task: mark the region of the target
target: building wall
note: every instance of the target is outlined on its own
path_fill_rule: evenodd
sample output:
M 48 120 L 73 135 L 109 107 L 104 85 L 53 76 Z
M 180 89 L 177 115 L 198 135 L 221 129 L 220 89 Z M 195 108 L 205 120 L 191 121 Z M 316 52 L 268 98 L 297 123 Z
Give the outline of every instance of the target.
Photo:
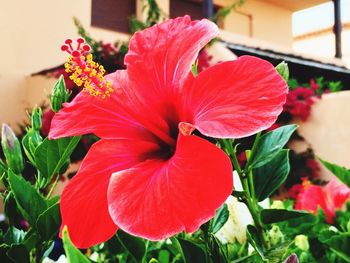
M 77 32 L 72 19 L 73 15 L 77 17 L 91 34 L 97 39 L 102 39 L 108 41 L 114 41 L 117 39 L 128 39 L 128 36 L 105 30 L 90 28 L 91 1 L 81 0 L 68 1 L 70 0 L 50 1 L 44 0 L 28 1 L 14 0 L 12 1 L 2 1 L 0 11 L 0 32 L 1 36 L 0 47 L 1 54 L 0 73 L 0 123 L 5 122 L 9 123 L 14 129 L 19 122 L 26 119 L 25 108 L 29 108 L 42 102 L 50 93 L 52 85 L 52 81 L 43 81 L 43 78 L 38 77 L 33 79 L 29 76 L 33 73 L 62 64 L 68 56 L 59 50 L 62 43 L 66 38 L 77 38 Z
M 316 36 L 305 37 L 304 39 L 299 39 L 294 41 L 293 45 L 293 49 L 299 52 L 301 52 L 319 56 L 322 57 L 330 58 L 334 57 L 335 53 L 335 38 L 334 34 L 330 32 L 330 33 L 320 35 Z M 342 59 L 346 64 L 349 69 L 350 67 L 350 30 L 349 28 L 342 31 L 342 55 L 343 55 Z
M 224 30 L 263 40 L 265 40 L 288 47 L 291 47 L 293 41 L 292 34 L 292 11 L 277 6 L 264 1 L 254 0 L 248 0 L 235 12 L 231 12 L 224 21 Z M 227 2 L 233 2 L 231 1 L 222 1 L 218 0 L 213 2 L 220 4 L 227 5 Z

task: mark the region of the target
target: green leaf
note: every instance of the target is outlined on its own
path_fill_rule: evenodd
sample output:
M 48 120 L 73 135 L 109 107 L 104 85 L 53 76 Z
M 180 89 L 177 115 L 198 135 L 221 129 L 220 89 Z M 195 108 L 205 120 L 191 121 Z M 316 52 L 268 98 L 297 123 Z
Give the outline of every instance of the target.
M 129 252 L 130 256 L 132 256 L 135 262 L 141 262 L 142 259 L 146 251 L 146 249 L 144 241 L 140 238 L 133 236 L 130 235 L 120 230 L 119 230 L 117 234 L 117 237 L 120 242 L 125 249 Z
M 319 240 L 324 244 L 328 245 L 331 249 L 333 252 L 337 254 L 337 256 L 341 258 L 347 262 L 350 262 L 350 233 L 336 232 L 328 230 L 325 230 L 320 233 Z
M 281 262 L 283 258 L 285 258 L 288 247 L 291 245 L 291 242 L 286 242 L 276 246 L 275 246 L 271 248 L 265 253 L 266 257 L 267 258 L 269 263 L 279 263 Z
M 248 225 L 247 228 L 247 238 L 249 242 L 254 248 L 255 250 L 259 255 L 263 261 L 267 261 L 266 257 L 265 259 L 264 251 L 262 243 L 262 241 L 259 236 L 257 229 L 252 225 Z
M 210 227 L 210 232 L 212 232 L 214 234 L 222 228 L 223 226 L 227 221 L 229 217 L 229 211 L 227 205 L 228 204 L 223 204 L 217 211 L 214 218 L 212 219 Z
M 283 148 L 290 138 L 293 133 L 297 128 L 299 126 L 292 124 L 294 125 L 286 125 L 265 134 L 259 139 L 257 146 L 257 150 L 255 154 L 251 156 L 252 160 L 251 161 L 252 167 L 256 168 L 261 166 L 268 162 Z
M 3 174 L 7 173 L 8 168 L 7 167 L 0 158 L 0 178 Z
M 32 227 L 26 234 L 23 241 L 22 240 L 22 244 L 26 246 L 27 250 L 30 251 L 37 245 L 38 239 L 38 235 L 34 229 Z
M 60 196 L 58 195 L 51 198 L 52 199 L 47 200 L 47 204 L 49 208 L 50 207 L 59 202 L 60 198 Z
M 211 243 L 211 258 L 212 258 L 214 262 L 220 263 L 224 263 L 229 262 L 229 256 L 228 245 L 226 244 L 222 244 L 215 235 L 211 235 L 212 242 Z
M 42 141 L 39 131 L 34 130 L 30 128 L 22 139 L 22 145 L 25 153 L 30 162 L 34 165 L 35 165 L 35 161 L 34 154 L 37 147 Z
M 160 250 L 158 257 L 158 262 L 161 263 L 169 263 L 170 261 L 170 252 L 166 250 L 162 249 L 163 250 Z
M 37 167 L 48 183 L 52 180 L 53 176 L 60 171 L 60 170 L 67 161 L 70 156 L 77 145 L 81 137 L 73 137 L 65 138 L 54 140 L 50 140 L 47 138 L 36 148 L 35 153 L 35 162 Z
M 261 201 L 268 197 L 276 191 L 284 182 L 286 180 L 290 170 L 289 158 L 288 156 L 289 150 L 280 150 L 271 160 L 263 165 L 258 167 L 253 170 L 256 198 Z
M 270 224 L 293 219 L 306 216 L 312 216 L 310 213 L 292 210 L 278 209 L 265 209 L 261 211 L 260 215 L 261 219 L 264 224 Z
M 346 185 L 349 187 L 350 187 L 350 170 L 344 167 L 328 162 L 319 158 L 320 162 L 341 181 Z
M 7 218 L 10 226 L 13 226 L 15 223 L 16 216 L 18 215 L 17 204 L 13 193 L 10 191 L 7 195 L 4 201 L 4 211 Z
M 14 195 L 15 199 L 22 214 L 25 219 L 28 220 L 29 224 L 34 228 L 37 219 L 40 215 L 42 213 L 48 208 L 45 200 L 43 196 L 28 182 L 20 176 L 18 176 L 9 170 L 8 174 L 8 178 L 11 189 Z
M 48 241 L 52 239 L 57 234 L 61 224 L 61 220 L 59 204 L 58 202 L 43 212 L 39 217 L 36 223 L 37 228 L 39 234 L 43 240 Z
M 30 261 L 29 253 L 25 246 L 22 244 L 17 244 L 11 246 L 6 253 L 8 257 L 14 261 L 14 262 L 29 263 Z
M 10 247 L 8 245 L 4 244 L 0 244 L 0 262 L 3 263 L 14 263 L 14 261 L 9 258 L 7 254 L 7 250 L 8 251 Z
M 194 243 L 190 241 L 183 239 L 173 237 L 171 239 L 174 245 L 175 245 L 182 256 L 185 263 L 195 263 L 199 262 L 203 263 L 207 262 L 207 257 L 205 252 L 201 247 Z
M 24 238 L 25 236 L 25 232 L 14 227 L 10 227 L 7 231 L 5 235 L 3 236 L 4 242 L 5 244 L 9 245 L 16 244 L 20 244 Z
M 62 233 L 62 237 L 64 249 L 66 253 L 67 259 L 69 263 L 77 263 L 75 262 L 84 263 L 91 263 L 91 261 L 84 255 L 80 252 L 80 250 L 75 247 L 72 243 L 69 237 L 68 231 L 66 225 L 63 229 Z

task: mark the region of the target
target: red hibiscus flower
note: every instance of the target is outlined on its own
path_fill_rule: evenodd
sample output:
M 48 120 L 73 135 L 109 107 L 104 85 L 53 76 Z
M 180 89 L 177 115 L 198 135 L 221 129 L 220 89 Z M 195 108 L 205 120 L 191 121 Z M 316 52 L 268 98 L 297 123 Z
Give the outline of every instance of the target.
M 114 235 L 118 227 L 131 234 L 153 240 L 161 240 L 182 231 L 193 232 L 212 217 L 229 195 L 233 187 L 231 162 L 224 152 L 211 143 L 191 133 L 196 129 L 204 135 L 219 138 L 238 138 L 247 136 L 270 127 L 281 111 L 286 98 L 287 86 L 271 64 L 263 60 L 247 56 L 210 67 L 195 77 L 191 74 L 191 66 L 202 47 L 218 34 L 217 26 L 208 20 L 193 21 L 187 16 L 164 22 L 135 34 L 130 41 L 128 53 L 125 58 L 126 70 L 121 70 L 107 76 L 113 90 L 110 97 L 91 96 L 86 92 L 82 92 L 70 103 L 66 103 L 53 119 L 49 136 L 50 139 L 89 133 L 94 133 L 102 139 L 91 147 L 77 174 L 63 191 L 60 204 L 62 217 L 62 225 L 67 225 L 73 242 L 77 246 L 83 248 L 105 241 Z
M 324 212 L 326 216 L 326 222 L 332 224 L 333 224 L 337 209 L 341 209 L 345 203 L 350 197 L 350 189 L 335 177 L 334 176 L 327 185 L 323 187 L 317 185 L 313 185 L 308 181 L 303 181 L 303 189 L 299 193 L 296 200 L 295 209 L 300 210 L 304 210 L 312 212 L 316 214 L 318 208 L 321 208 Z

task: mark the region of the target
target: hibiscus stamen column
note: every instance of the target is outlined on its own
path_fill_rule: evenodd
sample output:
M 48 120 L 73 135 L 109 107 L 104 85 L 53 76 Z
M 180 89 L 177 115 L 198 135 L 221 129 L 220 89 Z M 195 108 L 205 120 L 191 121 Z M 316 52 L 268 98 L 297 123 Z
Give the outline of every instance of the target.
M 64 45 L 61 46 L 61 50 L 66 52 L 70 55 L 67 62 L 64 66 L 65 66 L 66 72 L 71 74 L 70 78 L 78 87 L 83 86 L 83 91 L 87 91 L 93 96 L 99 96 L 103 98 L 110 97 L 111 92 L 114 92 L 110 82 L 104 79 L 105 70 L 103 66 L 93 61 L 92 54 L 88 54 L 91 49 L 89 45 L 85 44 L 85 40 L 80 37 L 77 41 L 77 48 L 72 48 L 72 39 L 67 39 Z

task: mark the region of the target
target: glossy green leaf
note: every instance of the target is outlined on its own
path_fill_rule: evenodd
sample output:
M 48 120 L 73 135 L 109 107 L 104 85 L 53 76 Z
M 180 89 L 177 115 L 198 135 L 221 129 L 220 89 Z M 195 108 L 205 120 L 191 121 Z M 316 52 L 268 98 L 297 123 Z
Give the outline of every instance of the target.
M 8 251 L 10 247 L 8 245 L 4 244 L 0 244 L 0 262 L 3 263 L 14 263 L 14 261 L 9 258 L 7 254 L 7 250 Z
M 10 247 L 6 253 L 8 257 L 14 261 L 15 262 L 28 263 L 30 262 L 30 258 L 29 253 L 25 246 L 22 244 L 15 244 Z
M 254 248 L 255 250 L 259 255 L 263 261 L 267 261 L 267 260 L 264 254 L 264 250 L 263 248 L 262 241 L 259 236 L 257 229 L 252 225 L 248 225 L 247 228 L 247 238 L 249 242 Z
M 7 173 L 8 168 L 0 158 L 0 178 L 3 174 Z
M 78 263 L 76 262 L 83 263 L 91 263 L 91 262 L 86 256 L 82 254 L 82 252 L 73 245 L 69 237 L 68 231 L 66 226 L 65 226 L 62 231 L 62 238 L 64 249 L 65 250 L 67 259 L 69 263 Z
M 26 246 L 27 250 L 30 251 L 36 246 L 39 239 L 35 229 L 31 228 L 26 234 L 23 241 L 22 240 L 22 244 Z
M 167 250 L 161 249 L 163 250 L 160 250 L 158 257 L 158 262 L 161 263 L 169 263 L 170 261 L 170 254 L 168 250 Z
M 12 192 L 10 191 L 7 195 L 4 201 L 4 210 L 6 217 L 8 220 L 10 226 L 12 226 L 15 224 L 15 220 L 18 213 L 16 200 Z
M 41 236 L 42 240 L 46 240 L 48 241 L 52 239 L 56 234 L 57 236 L 61 223 L 61 219 L 60 212 L 59 203 L 57 203 L 45 210 L 39 217 L 36 223 L 39 235 Z
M 34 228 L 37 219 L 40 215 L 42 213 L 48 208 L 46 201 L 42 195 L 27 181 L 22 177 L 15 174 L 10 170 L 8 173 L 8 178 L 10 186 L 21 213 L 22 213 L 23 217 L 28 220 L 29 224 Z
M 271 160 L 286 144 L 295 130 L 296 130 L 298 126 L 293 124 L 294 125 L 286 125 L 265 134 L 259 139 L 257 146 L 257 150 L 254 155 L 250 157 L 251 159 L 250 164 L 251 162 L 252 167 L 256 168 L 261 166 L 265 164 Z
M 286 256 L 287 250 L 288 248 L 291 244 L 291 242 L 286 242 L 272 247 L 267 251 L 266 251 L 265 255 L 269 263 L 281 263 L 282 261 Z
M 280 209 L 265 209 L 261 211 L 260 215 L 261 219 L 264 224 L 270 224 L 285 221 L 302 217 L 307 216 L 313 216 L 309 213 L 303 212 L 300 211 Z
M 25 153 L 30 162 L 34 165 L 35 165 L 35 159 L 34 155 L 35 151 L 38 146 L 42 141 L 42 139 L 39 132 L 35 130 L 31 129 L 30 128 L 22 139 L 22 145 Z
M 67 161 L 70 156 L 77 145 L 80 139 L 79 135 L 78 137 L 73 137 L 65 138 L 54 140 L 50 140 L 47 138 L 36 148 L 35 153 L 35 162 L 41 174 L 45 177 L 47 182 L 49 183 L 55 174 L 58 173 Z
M 253 169 L 254 181 L 256 198 L 261 201 L 268 197 L 276 191 L 286 180 L 290 170 L 290 167 L 288 154 L 289 150 L 280 150 L 269 162 L 257 168 Z
M 229 211 L 227 205 L 228 204 L 223 204 L 217 211 L 215 216 L 212 220 L 210 226 L 210 232 L 215 233 L 220 230 L 227 221 L 229 217 Z
M 143 258 L 146 251 L 146 249 L 144 241 L 140 238 L 133 236 L 130 235 L 120 230 L 117 233 L 117 237 L 120 242 L 124 248 L 130 255 L 134 260 L 136 262 L 141 262 L 142 258 Z
M 350 262 L 350 233 L 336 232 L 328 230 L 326 230 L 321 232 L 319 240 L 324 244 L 328 245 L 334 253 L 336 253 L 338 257 L 342 258 L 346 262 Z
M 211 255 L 210 253 L 211 259 L 215 262 L 220 263 L 224 263 L 229 262 L 229 256 L 228 245 L 226 244 L 222 244 L 215 235 L 212 235 L 211 238 L 212 239 L 211 246 Z
M 52 199 L 47 200 L 48 207 L 50 207 L 59 202 L 60 198 L 60 196 L 58 195 L 51 198 Z
M 25 236 L 25 232 L 22 230 L 18 229 L 14 227 L 10 227 L 7 231 L 5 235 L 3 236 L 3 240 L 5 244 L 9 245 L 16 244 L 20 244 L 24 238 Z
M 346 185 L 349 187 L 350 187 L 350 170 L 344 167 L 331 163 L 321 159 L 319 159 L 321 163 L 341 181 Z
M 173 238 L 171 239 L 174 245 L 175 245 L 182 256 L 185 263 L 190 263 L 203 262 L 203 263 L 207 262 L 207 258 L 206 253 L 201 247 L 191 241 L 179 238 Z

